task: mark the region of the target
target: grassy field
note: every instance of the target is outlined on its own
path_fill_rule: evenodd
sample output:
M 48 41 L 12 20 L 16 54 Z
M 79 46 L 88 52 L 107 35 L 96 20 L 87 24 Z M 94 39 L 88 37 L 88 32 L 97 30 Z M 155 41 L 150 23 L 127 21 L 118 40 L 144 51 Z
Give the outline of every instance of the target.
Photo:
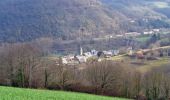
M 131 59 L 130 57 L 123 55 L 119 55 L 121 56 L 115 56 L 110 59 L 110 60 L 117 61 L 123 61 L 124 64 L 128 66 L 130 66 L 134 68 L 142 73 L 145 73 L 149 71 L 154 68 L 158 68 L 168 64 L 170 63 L 170 58 L 168 57 L 164 57 L 160 58 L 157 60 L 147 60 L 135 59 Z M 167 45 L 166 49 L 168 47 Z M 135 63 L 137 64 L 132 64 Z
M 168 3 L 164 2 L 154 2 L 153 5 L 158 8 L 165 8 L 169 7 Z
M 142 37 L 137 37 L 136 40 L 143 43 L 148 41 L 150 38 L 149 36 L 144 36 Z
M 109 59 L 109 60 L 118 61 L 125 60 L 126 58 L 130 58 L 125 55 L 127 54 L 123 54 L 123 55 L 114 56 L 110 58 Z
M 10 87 L 1 87 L 0 85 L 0 100 L 127 100 L 129 99 L 114 98 L 110 97 L 106 97 L 93 95 L 77 93 L 66 92 L 58 91 L 39 90 L 29 89 L 12 88 Z
M 170 5 L 166 2 L 164 2 L 160 0 L 161 1 L 156 0 L 153 2 L 154 1 L 150 1 L 148 0 L 148 2 L 144 2 L 150 7 L 157 8 L 161 8 L 159 9 L 164 8 L 168 8 L 169 6 Z
M 153 68 L 155 68 L 162 67 L 162 66 L 170 63 L 170 58 L 161 58 L 158 60 L 149 61 L 143 62 L 146 64 L 144 65 L 138 66 L 138 68 L 137 68 L 140 72 L 144 73 L 152 69 Z
M 166 57 L 160 58 L 157 60 L 146 60 L 136 59 L 132 59 L 125 57 L 126 58 L 122 58 L 122 60 L 126 61 L 124 62 L 125 64 L 134 68 L 142 73 L 145 73 L 149 71 L 154 68 L 158 68 L 168 64 L 170 63 L 170 58 Z M 137 64 L 132 64 L 135 63 Z

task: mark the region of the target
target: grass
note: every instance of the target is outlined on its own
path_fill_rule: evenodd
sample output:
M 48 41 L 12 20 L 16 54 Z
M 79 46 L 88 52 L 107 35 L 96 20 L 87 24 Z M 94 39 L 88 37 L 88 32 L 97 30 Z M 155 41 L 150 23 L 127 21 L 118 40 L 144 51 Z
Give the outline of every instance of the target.
M 170 19 L 167 19 L 167 22 L 170 22 Z M 170 4 L 169 3 L 169 5 L 170 5 Z
M 148 41 L 150 37 L 149 36 L 145 36 L 143 37 L 139 37 L 135 39 L 140 42 L 144 42 Z
M 121 56 L 115 56 L 110 59 L 110 60 L 117 61 L 124 61 L 123 63 L 136 69 L 142 73 L 145 73 L 149 71 L 154 68 L 158 68 L 168 64 L 170 63 L 170 58 L 168 57 L 164 57 L 160 58 L 157 60 L 148 60 L 134 59 L 124 55 L 119 55 Z M 169 46 L 165 46 L 167 47 L 163 47 L 165 48 L 169 48 Z M 132 64 L 135 63 L 137 64 Z
M 143 62 L 146 64 L 141 66 L 140 66 L 137 68 L 140 72 L 145 73 L 153 68 L 155 68 L 162 67 L 162 66 L 167 64 L 170 63 L 170 58 L 161 58 L 158 60 L 149 61 Z
M 115 56 L 114 56 L 109 59 L 115 61 L 120 61 L 126 59 L 126 54 L 121 55 Z
M 58 55 L 53 54 L 49 55 L 43 58 L 45 58 L 49 60 L 55 60 L 53 61 L 59 60 L 57 59 L 61 56 L 59 55 Z
M 153 5 L 158 8 L 165 8 L 169 7 L 168 3 L 164 2 L 154 2 Z
M 166 2 L 160 1 L 162 0 L 158 1 L 155 0 L 154 2 L 150 1 L 152 2 L 146 2 L 147 5 L 154 8 L 168 8 L 169 6 L 170 5 Z
M 127 100 L 129 99 L 118 98 L 108 97 L 92 95 L 89 94 L 75 93 L 70 92 L 56 91 L 42 90 L 28 89 L 15 88 L 9 87 L 1 87 L 0 85 L 0 100 Z

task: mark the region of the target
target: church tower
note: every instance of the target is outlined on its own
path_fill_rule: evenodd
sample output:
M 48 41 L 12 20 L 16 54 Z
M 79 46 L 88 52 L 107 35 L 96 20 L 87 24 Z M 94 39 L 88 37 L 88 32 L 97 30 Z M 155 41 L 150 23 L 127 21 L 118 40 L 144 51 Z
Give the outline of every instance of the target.
M 80 47 L 80 54 L 82 57 L 83 53 L 83 49 L 84 48 Z

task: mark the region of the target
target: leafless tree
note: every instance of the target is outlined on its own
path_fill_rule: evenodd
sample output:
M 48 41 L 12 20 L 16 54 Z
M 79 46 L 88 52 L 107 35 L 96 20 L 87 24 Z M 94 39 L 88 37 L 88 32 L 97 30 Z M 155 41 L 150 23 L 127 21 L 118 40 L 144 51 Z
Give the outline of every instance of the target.
M 120 65 L 119 64 L 115 64 L 111 62 L 105 61 L 104 61 L 100 63 L 95 63 L 91 64 L 87 70 L 87 80 L 97 88 L 106 89 L 111 88 L 113 88 L 119 85 L 116 83 L 118 82 L 120 78 L 122 73 L 122 69 Z
M 153 72 L 148 73 L 145 77 L 144 84 L 145 94 L 148 99 L 154 100 L 158 99 L 161 93 L 161 87 L 162 77 L 162 73 L 153 71 Z

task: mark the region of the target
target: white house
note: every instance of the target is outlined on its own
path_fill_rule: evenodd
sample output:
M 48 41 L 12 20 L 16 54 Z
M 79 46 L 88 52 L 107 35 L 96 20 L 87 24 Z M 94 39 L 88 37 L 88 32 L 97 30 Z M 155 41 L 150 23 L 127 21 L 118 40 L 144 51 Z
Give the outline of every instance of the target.
M 154 32 L 152 31 L 148 31 L 143 33 L 145 35 L 154 34 Z
M 63 65 L 64 64 L 68 64 L 68 61 L 66 57 L 63 57 L 62 60 Z
M 85 57 L 89 58 L 93 56 L 91 53 L 92 52 L 87 52 L 83 54 Z
M 135 20 L 130 20 L 131 23 L 135 23 Z
M 91 53 L 93 56 L 97 56 L 98 52 L 97 50 L 91 50 Z
M 65 64 L 70 64 L 68 65 L 74 64 L 78 64 L 78 62 L 75 57 L 74 55 L 70 55 L 62 57 L 62 63 Z
M 128 32 L 130 33 L 125 33 L 125 36 L 137 36 L 141 35 L 141 33 L 135 32 Z
M 75 57 L 78 59 L 79 63 L 86 63 L 87 62 L 87 58 L 85 56 L 81 56 L 79 55 Z
M 113 50 L 113 55 L 115 56 L 119 55 L 120 51 L 118 50 Z
M 108 50 L 110 51 L 103 51 L 103 52 L 106 57 L 110 57 L 114 55 L 113 54 L 112 50 Z
M 159 32 L 161 30 L 159 29 L 153 29 L 154 32 Z
M 116 37 L 123 37 L 123 35 L 116 35 Z
M 129 55 L 133 55 L 133 48 L 132 47 L 128 47 L 127 50 L 127 54 Z

